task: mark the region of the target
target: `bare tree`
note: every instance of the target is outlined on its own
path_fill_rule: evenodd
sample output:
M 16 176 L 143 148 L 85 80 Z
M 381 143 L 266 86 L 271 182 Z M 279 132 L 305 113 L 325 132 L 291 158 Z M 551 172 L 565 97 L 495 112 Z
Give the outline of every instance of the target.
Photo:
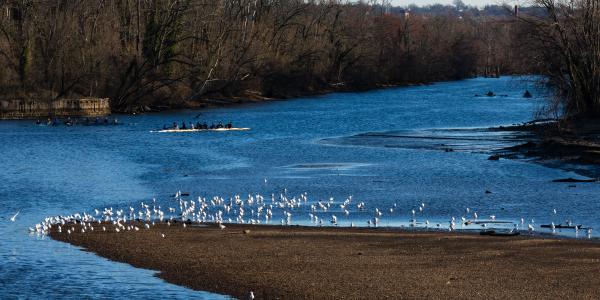
M 545 9 L 546 14 L 542 16 L 533 16 L 521 15 L 522 24 L 525 38 L 533 43 L 529 44 L 537 49 L 532 57 L 557 92 L 557 103 L 555 107 L 561 109 L 567 118 L 590 118 L 600 117 L 600 2 L 593 0 L 535 0 L 536 4 Z

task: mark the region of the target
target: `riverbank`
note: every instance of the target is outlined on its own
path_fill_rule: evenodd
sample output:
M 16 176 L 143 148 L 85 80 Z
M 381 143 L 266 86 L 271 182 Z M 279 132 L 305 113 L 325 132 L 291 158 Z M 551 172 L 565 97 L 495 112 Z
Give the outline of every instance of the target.
M 357 93 L 392 88 L 418 86 L 424 86 L 433 84 L 433 82 L 404 82 L 406 83 L 388 84 L 376 84 L 369 86 L 362 86 L 354 87 L 342 85 L 326 85 L 305 89 L 297 88 L 286 90 L 277 89 L 280 91 L 273 95 L 266 95 L 262 92 L 258 90 L 245 90 L 233 95 L 228 95 L 214 94 L 211 96 L 204 96 L 198 99 L 175 102 L 165 105 L 146 103 L 137 104 L 126 108 L 113 108 L 116 113 L 130 114 L 134 113 L 157 112 L 184 109 L 206 109 L 226 107 L 249 104 L 253 104 L 277 101 L 282 101 L 299 98 L 306 97 L 325 95 L 333 93 Z
M 524 158 L 533 159 L 544 165 L 560 168 L 593 178 L 600 178 L 600 131 L 600 120 L 582 120 L 574 122 L 570 122 L 551 120 L 544 120 L 540 122 L 532 122 L 516 125 L 491 128 L 492 131 L 515 131 L 517 136 L 522 136 L 527 142 L 519 145 L 496 151 L 490 158 L 495 159 L 503 158 L 512 159 Z
M 78 224 L 72 234 L 58 233 L 54 227 L 49 234 L 52 238 L 78 246 L 106 258 L 140 267 L 159 271 L 158 276 L 169 282 L 199 290 L 203 290 L 245 298 L 251 290 L 258 299 L 421 298 L 437 299 L 473 297 L 495 299 L 514 298 L 521 299 L 544 298 L 593 298 L 597 293 L 600 277 L 592 275 L 600 272 L 600 243 L 570 239 L 549 239 L 536 236 L 508 237 L 495 237 L 443 232 L 418 232 L 383 229 L 355 228 L 334 228 L 228 225 L 222 230 L 215 225 L 189 226 L 158 224 L 146 230 L 140 222 L 138 230 L 116 232 L 112 224 L 95 225 L 95 230 L 82 233 Z

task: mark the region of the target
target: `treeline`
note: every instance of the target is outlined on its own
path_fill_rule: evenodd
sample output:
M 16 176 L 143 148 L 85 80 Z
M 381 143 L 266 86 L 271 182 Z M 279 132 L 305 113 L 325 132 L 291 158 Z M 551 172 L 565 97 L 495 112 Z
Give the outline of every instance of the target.
M 490 17 L 497 18 L 512 17 L 514 12 L 514 6 L 509 6 L 506 4 L 501 5 L 495 4 L 490 4 L 480 7 L 466 4 L 460 0 L 455 0 L 452 5 L 439 4 L 421 5 L 412 4 L 405 7 L 396 7 L 390 6 L 385 10 L 391 13 L 403 13 L 408 11 L 414 14 L 424 15 L 441 16 L 451 15 L 477 17 Z M 530 15 L 541 15 L 545 14 L 545 10 L 536 5 L 531 6 L 524 6 L 518 7 L 518 12 Z M 498 3 L 515 3 L 515 1 L 498 1 Z M 527 3 L 531 4 L 531 2 L 522 1 L 523 4 Z
M 552 112 L 567 120 L 596 119 L 600 117 L 600 0 L 536 0 L 535 4 L 545 12 L 541 15 L 522 15 L 520 19 L 519 36 L 528 42 L 521 45 L 522 53 L 528 55 L 527 60 L 534 64 L 533 68 L 543 75 L 548 86 L 553 88 L 556 96 L 550 107 Z
M 116 111 L 134 111 L 144 107 L 168 107 L 198 105 L 209 99 L 220 98 L 286 97 L 337 90 L 359 90 L 388 85 L 410 84 L 459 79 L 481 74 L 493 75 L 526 72 L 515 61 L 514 19 L 510 17 L 486 17 L 455 14 L 436 15 L 389 12 L 381 6 L 361 2 L 282 0 L 7 0 L 0 2 L 0 97 L 34 97 L 40 99 L 53 99 L 76 96 L 98 96 L 111 98 L 111 104 Z

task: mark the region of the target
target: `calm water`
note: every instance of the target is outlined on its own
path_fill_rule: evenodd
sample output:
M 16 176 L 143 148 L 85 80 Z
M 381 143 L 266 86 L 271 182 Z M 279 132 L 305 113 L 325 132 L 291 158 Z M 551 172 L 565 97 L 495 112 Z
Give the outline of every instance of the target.
M 375 206 L 384 211 L 380 226 L 397 226 L 407 224 L 412 212 L 423 201 L 427 209 L 417 217 L 447 226 L 450 217 L 462 217 L 467 207 L 486 219 L 490 214 L 505 220 L 534 219 L 536 224 L 572 220 L 576 223 L 599 227 L 599 184 L 578 184 L 574 189 L 565 183 L 551 183 L 553 179 L 577 176 L 571 173 L 523 161 L 487 161 L 489 150 L 514 143 L 501 133 L 484 133 L 472 128 L 509 124 L 531 120 L 543 102 L 543 98 L 525 99 L 520 97 L 526 86 L 514 78 L 476 79 L 421 87 L 399 88 L 363 93 L 349 93 L 248 106 L 204 111 L 186 111 L 119 117 L 126 125 L 106 127 L 37 127 L 26 121 L 0 123 L 0 282 L 0 298 L 115 298 L 126 294 L 148 298 L 218 298 L 222 296 L 192 291 L 166 283 L 152 276 L 153 272 L 107 261 L 68 245 L 29 235 L 27 228 L 49 215 L 67 214 L 111 206 L 124 207 L 154 198 L 165 206 L 172 204 L 169 196 L 178 190 L 205 197 L 281 193 L 285 191 L 291 195 L 307 192 L 311 203 L 332 197 L 339 202 L 352 194 L 355 202 L 365 202 L 367 209 L 361 213 L 354 208 L 346 218 L 334 204 L 329 212 L 319 214 L 326 220 L 334 212 L 342 225 L 356 224 L 366 226 Z M 192 120 L 200 113 L 199 120 L 233 122 L 241 127 L 252 127 L 250 132 L 176 133 L 156 133 L 150 131 L 175 121 Z M 308 223 L 308 206 L 294 212 L 292 223 Z M 472 97 L 490 90 L 508 97 Z M 448 140 L 422 139 L 426 136 L 459 136 Z M 15 223 L 7 221 L 18 210 L 19 214 Z M 397 209 L 392 213 L 387 212 L 395 203 Z M 439 151 L 452 147 L 453 152 Z

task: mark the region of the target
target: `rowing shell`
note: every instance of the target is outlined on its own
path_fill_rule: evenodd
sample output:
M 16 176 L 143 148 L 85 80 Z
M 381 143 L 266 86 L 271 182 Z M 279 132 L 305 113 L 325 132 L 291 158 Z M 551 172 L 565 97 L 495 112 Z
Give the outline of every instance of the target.
M 217 128 L 213 129 L 166 129 L 154 131 L 151 132 L 171 133 L 175 133 L 194 132 L 215 131 L 247 131 L 251 129 L 249 128 Z

